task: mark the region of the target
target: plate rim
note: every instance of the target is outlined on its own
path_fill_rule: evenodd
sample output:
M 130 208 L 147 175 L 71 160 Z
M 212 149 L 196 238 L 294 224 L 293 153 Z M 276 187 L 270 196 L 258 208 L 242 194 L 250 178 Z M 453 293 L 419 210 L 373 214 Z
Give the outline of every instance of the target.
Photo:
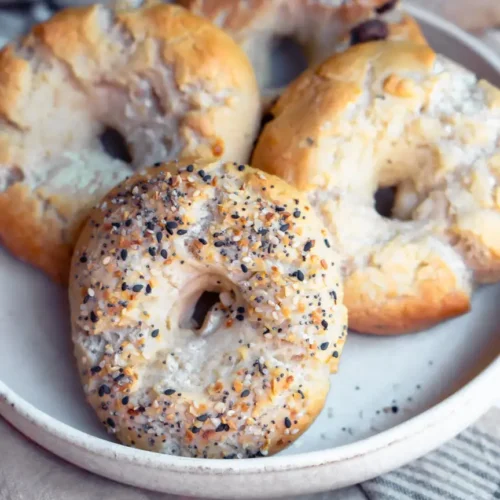
M 242 473 L 246 475 L 281 472 L 305 469 L 347 461 L 362 455 L 372 455 L 386 447 L 419 434 L 445 421 L 448 416 L 458 409 L 462 408 L 476 396 L 481 395 L 478 406 L 465 412 L 456 434 L 477 418 L 495 402 L 497 396 L 493 390 L 488 390 L 500 382 L 500 355 L 466 384 L 442 401 L 412 418 L 377 434 L 352 443 L 323 450 L 286 455 L 234 461 L 215 459 L 211 460 L 165 455 L 149 451 L 132 448 L 91 435 L 62 422 L 35 407 L 20 396 L 0 379 L 0 414 L 22 432 L 22 425 L 17 419 L 9 418 L 9 414 L 13 411 L 18 417 L 40 429 L 46 435 L 51 435 L 80 450 L 119 462 L 144 465 L 160 470 L 203 475 L 218 474 L 237 475 Z M 415 6 L 406 5 L 405 10 L 419 20 L 458 39 L 491 65 L 500 74 L 500 57 L 491 49 L 478 39 L 449 22 L 432 13 Z M 440 442 L 435 441 L 435 447 L 445 441 L 446 437 Z M 408 462 L 417 457 L 408 455 Z M 60 452 L 50 449 L 54 453 L 61 456 Z M 39 442 L 36 438 L 30 436 L 34 441 Z
M 368 455 L 376 453 L 386 447 L 418 434 L 446 420 L 448 416 L 474 399 L 474 395 L 481 393 L 481 389 L 495 386 L 500 380 L 500 355 L 464 386 L 448 397 L 420 414 L 377 434 L 355 442 L 328 449 L 283 456 L 278 455 L 248 460 L 229 461 L 221 459 L 205 459 L 174 456 L 128 447 L 117 442 L 108 441 L 99 437 L 93 436 L 62 422 L 40 410 L 17 394 L 0 380 L 0 414 L 19 429 L 17 422 L 6 417 L 6 407 L 10 406 L 18 416 L 33 424 L 45 432 L 85 451 L 111 459 L 131 463 L 146 465 L 174 472 L 188 472 L 198 474 L 216 473 L 233 474 L 255 474 L 304 469 L 350 460 L 361 455 Z M 486 392 L 491 398 L 482 398 L 482 404 L 470 411 L 472 418 L 464 418 L 462 429 L 493 405 L 497 398 L 493 390 Z

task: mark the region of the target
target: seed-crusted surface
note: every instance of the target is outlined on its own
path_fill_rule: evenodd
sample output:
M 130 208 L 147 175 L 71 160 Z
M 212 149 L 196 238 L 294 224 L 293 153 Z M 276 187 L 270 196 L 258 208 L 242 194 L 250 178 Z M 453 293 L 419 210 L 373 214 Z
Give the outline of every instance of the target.
M 77 245 L 72 264 L 70 293 L 75 351 L 87 398 L 108 430 L 126 444 L 150 450 L 195 457 L 236 458 L 262 456 L 279 451 L 300 436 L 322 408 L 329 386 L 329 373 L 336 369 L 348 329 L 336 253 L 332 250 L 327 233 L 305 199 L 283 181 L 243 165 L 198 160 L 195 164 L 175 163 L 152 168 L 143 175 L 135 175 L 112 191 L 91 215 Z M 211 306 L 201 326 L 192 319 L 197 299 L 206 291 L 219 293 L 219 300 Z

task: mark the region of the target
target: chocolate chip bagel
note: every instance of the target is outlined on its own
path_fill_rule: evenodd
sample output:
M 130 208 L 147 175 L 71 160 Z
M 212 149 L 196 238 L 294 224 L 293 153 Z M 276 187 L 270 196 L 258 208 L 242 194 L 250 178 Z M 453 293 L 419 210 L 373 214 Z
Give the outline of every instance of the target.
M 273 85 L 274 62 L 272 58 L 273 48 L 280 39 L 291 38 L 301 45 L 309 65 L 316 65 L 335 52 L 346 50 L 349 46 L 374 40 L 387 39 L 412 41 L 416 43 L 426 43 L 417 22 L 402 11 L 398 0 L 333 0 L 327 2 L 320 0 L 181 0 L 178 2 L 200 16 L 204 16 L 229 33 L 243 48 L 252 62 L 258 80 L 264 95 L 270 98 L 282 91 Z

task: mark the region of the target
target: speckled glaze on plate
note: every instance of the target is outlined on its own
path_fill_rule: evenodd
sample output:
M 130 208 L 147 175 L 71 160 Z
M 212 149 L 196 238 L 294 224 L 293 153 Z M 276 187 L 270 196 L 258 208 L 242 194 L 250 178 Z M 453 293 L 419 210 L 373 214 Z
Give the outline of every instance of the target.
M 497 398 L 500 381 L 500 286 L 485 287 L 474 295 L 472 313 L 421 333 L 402 337 L 378 338 L 352 334 L 347 343 L 339 374 L 332 378 L 332 388 L 325 408 L 313 426 L 289 449 L 274 457 L 245 460 L 204 460 L 164 456 L 119 445 L 108 437 L 84 400 L 72 355 L 66 293 L 33 270 L 0 250 L 0 275 L 3 286 L 0 292 L 0 326 L 2 345 L 0 352 L 0 413 L 23 433 L 41 445 L 76 465 L 117 481 L 163 492 L 217 498 L 231 498 L 287 496 L 338 488 L 365 480 L 400 466 L 424 454 L 455 435 L 486 411 Z M 500 58 L 475 39 L 430 14 L 411 7 L 410 12 L 419 19 L 432 46 L 496 84 L 500 84 Z

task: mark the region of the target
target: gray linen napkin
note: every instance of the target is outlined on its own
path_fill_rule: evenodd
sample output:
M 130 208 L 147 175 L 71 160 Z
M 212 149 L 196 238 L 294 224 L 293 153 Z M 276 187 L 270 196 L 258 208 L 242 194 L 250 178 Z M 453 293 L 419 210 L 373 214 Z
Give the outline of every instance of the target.
M 337 491 L 298 497 L 294 500 L 441 500 L 487 500 L 500 499 L 500 409 L 493 409 L 476 424 L 436 451 L 408 465 L 390 473 L 357 486 Z M 79 469 L 54 456 L 26 439 L 8 424 L 0 418 L 0 500 L 181 500 L 181 497 L 156 493 L 122 485 Z M 500 0 L 413 0 L 417 4 L 422 5 L 449 16 L 453 20 L 466 28 L 481 29 L 500 24 Z M 72 3 L 72 0 L 53 0 L 50 4 L 42 2 L 31 3 L 19 0 L 10 2 L 10 6 L 0 10 L 0 45 L 28 29 L 33 22 L 43 21 L 51 14 L 56 5 Z M 484 41 L 500 52 L 500 31 L 491 30 L 482 35 Z M 73 3 L 82 3 L 88 0 L 73 0 Z
M 500 409 L 493 409 L 477 423 L 437 450 L 406 466 L 361 485 L 362 489 L 370 499 L 389 500 L 407 498 L 417 500 L 438 500 L 442 499 L 465 500 L 485 500 L 500 499 Z

